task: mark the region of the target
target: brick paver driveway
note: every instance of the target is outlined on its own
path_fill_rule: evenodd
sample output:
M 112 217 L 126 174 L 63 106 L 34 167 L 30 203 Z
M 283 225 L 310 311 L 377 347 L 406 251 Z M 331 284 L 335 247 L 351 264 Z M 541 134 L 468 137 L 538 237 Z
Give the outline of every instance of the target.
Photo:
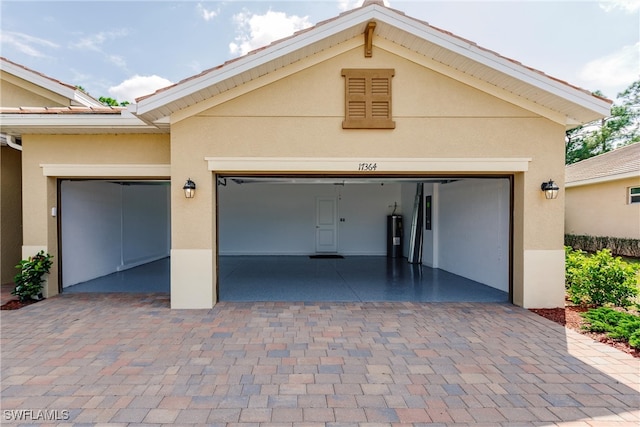
M 1 311 L 2 377 L 2 424 L 96 425 L 226 424 L 251 425 L 389 425 L 412 424 L 451 425 L 508 425 L 637 426 L 640 419 L 640 360 L 565 329 L 526 310 L 503 304 L 383 303 L 221 303 L 211 310 L 170 310 L 166 295 L 76 294 L 55 297 L 15 311 Z

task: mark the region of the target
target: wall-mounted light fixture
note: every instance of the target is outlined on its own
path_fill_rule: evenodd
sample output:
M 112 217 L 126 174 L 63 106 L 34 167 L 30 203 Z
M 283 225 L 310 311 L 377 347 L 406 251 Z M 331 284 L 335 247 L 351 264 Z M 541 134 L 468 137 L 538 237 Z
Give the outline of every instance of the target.
M 185 198 L 189 199 L 194 197 L 195 196 L 196 184 L 189 178 L 188 178 L 183 187 Z
M 541 189 L 545 194 L 546 199 L 556 199 L 558 195 L 559 189 L 557 185 L 554 181 L 550 179 L 548 182 L 543 182 L 541 185 Z

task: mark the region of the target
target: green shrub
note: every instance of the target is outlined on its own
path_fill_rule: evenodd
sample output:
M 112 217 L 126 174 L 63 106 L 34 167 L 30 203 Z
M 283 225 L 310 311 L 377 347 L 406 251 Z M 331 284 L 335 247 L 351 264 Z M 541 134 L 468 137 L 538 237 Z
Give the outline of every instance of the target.
M 581 314 L 588 323 L 584 328 L 589 331 L 605 333 L 611 338 L 628 342 L 631 347 L 636 348 L 640 348 L 640 316 L 606 307 L 601 307 Z
M 586 257 L 586 253 L 581 250 L 574 250 L 569 246 L 565 246 L 565 288 L 568 289 L 573 285 L 574 281 L 574 277 L 582 275 L 581 271 L 585 262 Z
M 566 263 L 566 281 L 569 298 L 574 304 L 601 306 L 607 304 L 623 307 L 629 307 L 632 303 L 632 299 L 638 295 L 638 279 L 637 275 L 638 267 L 625 262 L 620 257 L 613 257 L 608 249 L 602 249 L 592 256 L 587 256 L 579 251 L 567 250 Z
M 44 281 L 44 275 L 48 273 L 53 263 L 51 260 L 52 256 L 44 251 L 40 251 L 34 256 L 20 262 L 16 267 L 20 272 L 13 278 L 16 285 L 15 289 L 11 293 L 18 296 L 19 300 L 23 302 L 32 299 L 36 299 L 40 298 L 42 288 Z
M 640 330 L 636 330 L 630 337 L 628 342 L 631 347 L 635 348 L 640 349 Z

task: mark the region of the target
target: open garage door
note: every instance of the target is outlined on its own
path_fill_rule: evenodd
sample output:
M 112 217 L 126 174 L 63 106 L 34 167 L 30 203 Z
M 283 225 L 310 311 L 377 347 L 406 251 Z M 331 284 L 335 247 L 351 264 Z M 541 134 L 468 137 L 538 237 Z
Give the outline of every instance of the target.
M 289 176 L 285 177 L 219 176 L 217 181 L 219 293 L 220 300 L 255 301 L 260 300 L 369 301 L 510 301 L 511 181 L 510 177 L 386 177 L 374 178 Z M 430 203 L 422 211 L 421 232 L 421 253 L 417 264 L 408 264 L 410 226 L 413 221 L 416 184 L 422 184 L 424 196 Z M 402 249 L 397 257 L 389 257 L 387 219 L 389 215 L 400 216 L 403 224 Z M 320 232 L 325 225 L 329 232 Z
M 170 185 L 168 181 L 67 180 L 60 180 L 59 185 L 59 224 L 61 271 L 61 292 L 169 292 L 170 214 Z

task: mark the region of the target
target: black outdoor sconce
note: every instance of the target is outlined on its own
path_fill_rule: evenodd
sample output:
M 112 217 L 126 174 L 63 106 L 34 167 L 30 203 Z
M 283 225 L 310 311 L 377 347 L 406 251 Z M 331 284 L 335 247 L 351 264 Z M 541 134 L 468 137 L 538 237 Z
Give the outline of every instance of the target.
M 541 185 L 541 189 L 545 194 L 546 199 L 556 199 L 558 195 L 559 189 L 557 185 L 554 181 L 550 179 L 548 182 L 543 182 Z
M 194 197 L 195 195 L 196 186 L 195 182 L 188 178 L 183 187 L 185 198 L 189 199 Z

